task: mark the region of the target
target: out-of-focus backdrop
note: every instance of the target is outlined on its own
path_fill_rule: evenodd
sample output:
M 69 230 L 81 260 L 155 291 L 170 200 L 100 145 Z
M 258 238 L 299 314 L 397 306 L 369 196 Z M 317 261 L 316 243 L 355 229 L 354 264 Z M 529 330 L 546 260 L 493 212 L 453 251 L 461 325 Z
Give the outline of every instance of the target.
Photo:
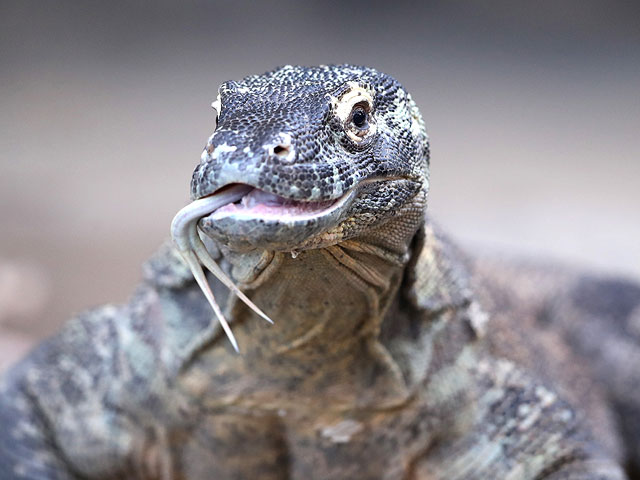
M 283 64 L 356 63 L 370 65 L 395 76 L 409 89 L 420 106 L 432 139 L 432 171 L 431 212 L 464 247 L 544 257 L 592 269 L 640 276 L 640 3 L 611 0 L 575 0 L 534 2 L 441 0 L 409 3 L 298 1 L 277 2 L 203 1 L 111 2 L 2 0 L 0 12 L 0 369 L 40 338 L 53 332 L 71 314 L 96 304 L 125 301 L 140 277 L 140 265 L 167 236 L 172 215 L 187 202 L 190 174 L 214 125 L 214 113 L 209 107 L 220 82 L 266 71 Z

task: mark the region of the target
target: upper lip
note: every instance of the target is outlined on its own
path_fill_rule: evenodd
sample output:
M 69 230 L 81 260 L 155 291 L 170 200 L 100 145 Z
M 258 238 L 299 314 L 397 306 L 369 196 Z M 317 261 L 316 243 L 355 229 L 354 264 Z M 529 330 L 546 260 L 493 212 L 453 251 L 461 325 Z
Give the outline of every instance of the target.
M 256 187 L 247 184 L 233 183 L 229 183 L 211 192 L 201 196 L 198 199 L 209 197 L 216 194 L 220 193 L 234 186 L 238 185 L 242 185 L 246 187 L 247 189 L 247 193 L 248 193 Z
M 349 189 L 344 191 L 339 195 L 332 198 L 318 199 L 310 199 L 285 197 L 276 193 L 267 191 L 252 185 L 235 182 L 227 184 L 207 194 L 203 195 L 198 198 L 204 198 L 221 192 L 233 186 L 242 185 L 247 188 L 247 192 L 240 201 L 243 201 L 247 196 L 255 191 L 260 193 L 263 199 L 269 199 L 286 204 L 294 205 L 298 203 L 302 204 L 309 203 L 320 203 L 338 200 L 353 191 L 358 189 L 367 184 L 398 180 L 412 180 L 405 176 L 395 176 L 391 177 L 377 177 L 362 179 Z
M 312 202 L 308 201 L 296 200 L 285 197 L 264 191 L 257 188 L 254 188 L 244 195 L 240 201 L 244 207 L 251 207 L 258 203 L 277 206 L 311 205 L 329 203 L 335 200 L 315 201 Z
M 203 196 L 203 198 L 219 193 L 233 186 L 240 185 L 245 186 L 247 190 L 241 200 L 234 202 L 235 203 L 243 203 L 246 207 L 253 199 L 257 203 L 269 203 L 275 205 L 280 204 L 285 205 L 306 204 L 323 203 L 334 200 L 336 199 L 318 200 L 295 199 L 286 197 L 270 192 L 261 189 L 247 184 L 235 183 L 230 183 L 209 194 Z

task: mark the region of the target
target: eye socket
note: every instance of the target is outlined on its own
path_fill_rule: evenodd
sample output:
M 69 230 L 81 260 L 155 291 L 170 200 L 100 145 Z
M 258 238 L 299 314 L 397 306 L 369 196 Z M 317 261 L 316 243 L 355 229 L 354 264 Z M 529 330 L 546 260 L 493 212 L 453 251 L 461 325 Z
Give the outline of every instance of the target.
M 371 144 L 372 139 L 376 138 L 377 128 L 377 120 L 374 107 L 375 103 L 375 93 L 371 87 L 359 85 L 354 82 L 347 82 L 346 89 L 343 93 L 331 98 L 330 112 L 335 120 L 332 124 L 336 128 L 341 130 L 352 146 L 363 148 Z

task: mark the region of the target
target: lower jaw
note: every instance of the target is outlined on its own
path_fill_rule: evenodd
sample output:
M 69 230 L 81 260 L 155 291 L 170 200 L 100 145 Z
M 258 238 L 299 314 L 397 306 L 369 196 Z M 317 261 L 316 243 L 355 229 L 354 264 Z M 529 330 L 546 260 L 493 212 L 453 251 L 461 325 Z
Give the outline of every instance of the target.
M 302 215 L 283 215 L 281 219 L 274 215 L 260 216 L 252 216 L 242 213 L 220 214 L 215 213 L 201 219 L 198 224 L 201 231 L 211 238 L 235 251 L 245 251 L 259 249 L 278 251 L 290 251 L 298 249 L 302 244 L 307 244 L 309 239 L 329 230 L 341 222 L 346 207 L 351 199 L 352 195 L 348 194 L 329 208 L 316 214 L 309 213 Z
M 223 222 L 210 224 L 205 220 L 201 220 L 199 227 L 205 234 L 234 251 L 241 252 L 259 249 L 273 251 L 293 251 L 310 236 L 310 231 L 304 228 L 298 229 L 289 226 L 276 223 L 270 224 L 262 224 L 252 221 L 247 221 L 240 223 L 227 224 Z

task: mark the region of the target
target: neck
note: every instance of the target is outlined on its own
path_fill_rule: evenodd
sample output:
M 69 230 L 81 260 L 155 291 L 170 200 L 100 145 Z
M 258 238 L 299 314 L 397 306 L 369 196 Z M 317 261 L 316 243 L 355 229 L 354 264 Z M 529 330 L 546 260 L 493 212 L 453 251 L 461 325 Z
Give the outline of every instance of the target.
M 302 356 L 306 358 L 321 352 L 325 359 L 347 350 L 361 338 L 376 332 L 388 306 L 388 300 L 396 290 L 401 278 L 403 265 L 400 261 L 393 263 L 361 250 L 362 245 L 354 242 L 347 245 L 339 245 L 301 252 L 294 258 L 288 253 L 266 253 L 262 258 L 265 268 L 252 282 L 244 282 L 243 287 L 251 293 L 252 299 L 264 309 L 277 324 L 272 327 L 253 329 L 254 321 L 247 322 L 246 329 L 248 335 L 244 342 L 246 352 L 255 351 L 267 356 L 278 355 Z M 249 311 L 236 301 L 232 311 L 232 317 L 235 324 L 249 316 Z
M 295 256 L 282 252 L 264 252 L 252 255 L 230 256 L 234 274 L 240 286 L 274 320 L 275 325 L 265 324 L 238 300 L 232 301 L 227 308 L 248 370 L 260 377 L 262 384 L 271 383 L 281 389 L 293 388 L 317 393 L 319 385 L 330 383 L 339 397 L 341 390 L 350 397 L 356 396 L 362 401 L 362 392 L 369 391 L 379 399 L 381 390 L 398 392 L 397 383 L 402 381 L 388 353 L 378 339 L 381 324 L 398 290 L 409 255 L 409 244 L 415 229 L 405 228 L 406 237 L 394 244 L 383 239 L 391 238 L 383 232 L 373 232 L 366 237 L 355 238 L 329 247 L 302 251 Z M 385 229 L 398 231 L 398 225 L 385 224 Z

